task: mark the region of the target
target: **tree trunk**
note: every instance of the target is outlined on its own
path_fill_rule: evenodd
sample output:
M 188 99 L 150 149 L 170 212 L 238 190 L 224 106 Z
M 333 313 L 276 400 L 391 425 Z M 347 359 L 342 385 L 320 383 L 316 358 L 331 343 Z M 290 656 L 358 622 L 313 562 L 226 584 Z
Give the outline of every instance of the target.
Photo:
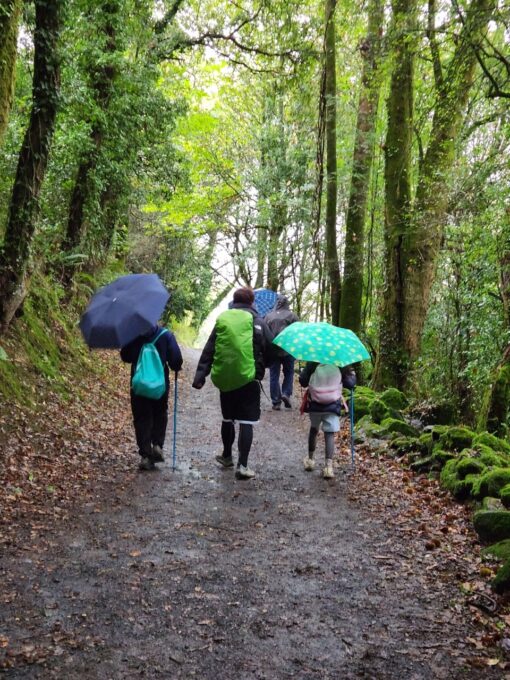
M 405 236 L 403 252 L 403 268 L 406 273 L 404 284 L 405 313 L 404 318 L 404 343 L 402 349 L 409 364 L 418 356 L 421 346 L 421 337 L 428 309 L 431 288 L 434 280 L 437 258 L 440 248 L 450 192 L 450 174 L 455 161 L 455 151 L 474 77 L 477 62 L 475 49 L 479 44 L 496 5 L 496 0 L 472 0 L 465 21 L 455 52 L 445 75 L 438 88 L 430 141 L 421 167 L 411 225 Z
M 17 46 L 18 27 L 22 4 L 22 0 L 0 0 L 0 34 L 1 38 L 0 45 L 0 145 L 4 136 L 8 121 L 13 95 Z
M 364 230 L 375 141 L 375 128 L 381 83 L 379 66 L 384 19 L 384 0 L 371 0 L 368 10 L 368 19 L 367 36 L 360 48 L 363 59 L 363 65 L 354 149 L 350 192 L 346 223 L 346 238 L 344 258 L 344 268 L 340 309 L 340 326 L 348 328 L 359 334 L 361 325 L 364 264 Z
M 255 288 L 260 288 L 264 287 L 264 276 L 266 259 L 267 239 L 267 230 L 265 226 L 257 226 L 257 271 L 255 284 Z
M 496 4 L 496 0 L 472 0 L 465 16 L 454 54 L 443 78 L 436 45 L 432 45 L 436 85 L 436 100 L 429 145 L 420 166 L 416 195 L 412 211 L 408 207 L 409 195 L 403 203 L 396 192 L 399 167 L 391 169 L 392 141 L 398 140 L 397 120 L 391 116 L 392 89 L 389 102 L 388 135 L 386 154 L 386 241 L 388 252 L 386 264 L 386 285 L 382 316 L 379 360 L 375 373 L 375 382 L 378 387 L 393 385 L 405 389 L 409 370 L 421 347 L 421 338 L 428 307 L 449 199 L 449 177 L 455 161 L 455 152 L 477 63 L 476 51 Z M 401 0 L 394 5 L 408 5 L 410 0 Z M 397 61 L 395 68 L 397 72 L 402 68 Z
M 380 349 L 375 370 L 374 382 L 377 387 L 402 385 L 407 368 L 401 349 L 403 342 L 403 299 L 402 240 L 407 228 L 410 213 L 411 191 L 410 178 L 412 155 L 413 102 L 414 96 L 414 41 L 409 39 L 415 24 L 417 0 L 394 0 L 392 4 L 393 13 L 392 26 L 393 56 L 394 62 L 387 105 L 388 115 L 388 126 L 385 145 L 385 283 L 380 333 Z
M 47 165 L 57 110 L 60 81 L 60 72 L 57 48 L 60 26 L 61 0 L 35 0 L 33 100 L 30 119 L 21 150 L 11 198 L 4 242 L 0 254 L 0 331 L 4 332 L 26 295 L 26 281 L 31 245 L 35 229 L 38 200 Z
M 506 424 L 510 406 L 510 345 L 508 345 L 499 364 L 495 370 L 491 385 L 486 394 L 480 410 L 477 425 L 478 430 L 487 430 L 499 436 L 508 436 Z M 510 325 L 510 208 L 507 208 L 504 225 L 503 240 L 503 248 L 500 260 L 500 289 L 506 323 Z
M 282 93 L 277 91 L 273 116 L 277 119 L 274 137 L 275 144 L 272 149 L 272 155 L 267 157 L 272 159 L 275 166 L 272 172 L 273 180 L 273 185 L 271 189 L 270 206 L 270 216 L 267 246 L 267 283 L 269 288 L 275 291 L 279 290 L 280 279 L 281 241 L 287 225 L 286 181 L 287 177 L 286 170 L 286 152 L 287 144 L 284 120 L 284 102 Z
M 104 4 L 101 13 L 101 27 L 97 29 L 104 33 L 104 46 L 101 52 L 101 62 L 90 64 L 89 75 L 94 99 L 97 107 L 102 113 L 96 116 L 91 128 L 88 150 L 83 154 L 78 170 L 70 202 L 66 234 L 62 244 L 62 250 L 66 253 L 70 253 L 80 246 L 85 230 L 85 207 L 91 193 L 91 178 L 97 166 L 106 133 L 105 124 L 105 113 L 108 108 L 112 95 L 114 82 L 117 74 L 117 69 L 114 64 L 113 56 L 117 48 L 116 41 L 116 24 L 118 20 L 119 4 L 115 0 Z M 68 266 L 64 273 L 64 279 L 67 284 L 71 281 L 74 267 Z
M 326 267 L 329 279 L 330 300 L 332 313 L 332 323 L 338 326 L 339 318 L 341 285 L 336 233 L 337 191 L 336 123 L 336 58 L 335 35 L 335 18 L 336 0 L 325 0 L 325 56 L 326 84 L 325 88 L 326 98 L 325 133 L 326 153 L 326 213 L 325 217 L 326 239 Z

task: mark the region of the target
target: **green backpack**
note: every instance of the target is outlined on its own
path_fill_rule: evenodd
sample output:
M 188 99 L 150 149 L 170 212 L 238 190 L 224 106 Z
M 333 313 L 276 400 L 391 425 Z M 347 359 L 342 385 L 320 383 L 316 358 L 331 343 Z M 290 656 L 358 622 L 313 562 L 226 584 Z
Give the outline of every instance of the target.
M 231 309 L 220 314 L 216 322 L 216 332 L 215 349 L 211 374 L 211 379 L 214 385 L 222 392 L 227 392 L 237 389 L 250 382 L 255 378 L 255 364 L 253 346 L 253 316 L 250 312 L 239 309 Z
M 167 330 L 163 328 L 153 341 L 144 344 L 141 348 L 136 367 L 131 383 L 132 389 L 135 395 L 157 400 L 161 398 L 164 394 L 166 390 L 166 384 L 163 364 L 155 343 Z

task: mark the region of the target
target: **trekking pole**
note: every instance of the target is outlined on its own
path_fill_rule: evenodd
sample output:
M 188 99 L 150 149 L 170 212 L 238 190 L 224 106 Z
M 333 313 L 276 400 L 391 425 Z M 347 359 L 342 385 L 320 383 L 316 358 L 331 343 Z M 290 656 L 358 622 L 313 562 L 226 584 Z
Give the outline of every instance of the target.
M 172 466 L 172 470 L 175 471 L 176 467 L 176 440 L 177 418 L 177 413 L 178 391 L 178 379 L 177 381 L 178 374 L 176 370 L 175 374 L 174 387 L 174 402 L 173 425 L 173 445 Z
M 350 404 L 350 418 L 351 440 L 351 463 L 353 470 L 355 467 L 355 461 L 354 438 L 354 390 L 355 389 L 351 388 L 350 393 L 351 393 Z

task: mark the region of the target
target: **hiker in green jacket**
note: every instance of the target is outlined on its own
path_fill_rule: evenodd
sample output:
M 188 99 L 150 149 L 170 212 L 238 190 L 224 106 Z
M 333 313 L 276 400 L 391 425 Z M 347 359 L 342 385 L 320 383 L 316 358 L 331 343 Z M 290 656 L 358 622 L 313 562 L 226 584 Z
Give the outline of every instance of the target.
M 238 449 L 239 453 L 236 474 L 237 479 L 252 479 L 255 475 L 254 471 L 248 467 L 248 458 L 253 438 L 253 426 L 260 418 L 260 381 L 264 376 L 265 366 L 269 364 L 272 357 L 272 336 L 267 326 L 253 307 L 254 296 L 252 288 L 244 287 L 235 291 L 231 308 L 219 315 L 214 328 L 204 348 L 198 364 L 192 386 L 201 390 L 210 372 L 212 382 L 220 391 L 220 400 L 223 420 L 221 430 L 223 453 L 215 458 L 225 468 L 233 466 L 232 449 L 235 438 L 235 422 L 239 422 Z

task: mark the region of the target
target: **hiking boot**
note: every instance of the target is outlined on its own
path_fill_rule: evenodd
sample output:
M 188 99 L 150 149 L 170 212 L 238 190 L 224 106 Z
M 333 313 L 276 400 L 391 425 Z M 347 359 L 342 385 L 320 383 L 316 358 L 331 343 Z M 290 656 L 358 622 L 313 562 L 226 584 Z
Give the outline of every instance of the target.
M 142 471 L 151 471 L 155 469 L 155 465 L 153 461 L 148 457 L 142 457 L 139 466 L 139 470 Z
M 313 471 L 315 466 L 315 462 L 314 459 L 308 456 L 303 459 L 303 464 L 305 472 L 306 471 Z
M 225 457 L 222 455 L 217 455 L 214 459 L 222 465 L 222 466 L 226 468 L 231 467 L 234 465 L 232 457 Z
M 335 475 L 334 474 L 333 465 L 332 461 L 327 460 L 325 465 L 323 469 L 323 478 L 326 479 L 333 479 Z
M 272 410 L 279 411 L 281 410 L 281 403 L 274 403 L 272 406 Z
M 254 477 L 255 476 L 255 472 L 248 467 L 246 465 L 246 467 L 242 465 L 238 465 L 236 471 L 235 475 L 237 479 L 250 479 Z
M 156 444 L 152 446 L 152 454 L 151 458 L 154 463 L 159 462 L 164 462 L 165 459 L 163 453 L 162 447 Z
M 291 409 L 292 407 L 289 396 L 283 395 L 282 396 L 282 402 L 283 402 L 286 409 Z

